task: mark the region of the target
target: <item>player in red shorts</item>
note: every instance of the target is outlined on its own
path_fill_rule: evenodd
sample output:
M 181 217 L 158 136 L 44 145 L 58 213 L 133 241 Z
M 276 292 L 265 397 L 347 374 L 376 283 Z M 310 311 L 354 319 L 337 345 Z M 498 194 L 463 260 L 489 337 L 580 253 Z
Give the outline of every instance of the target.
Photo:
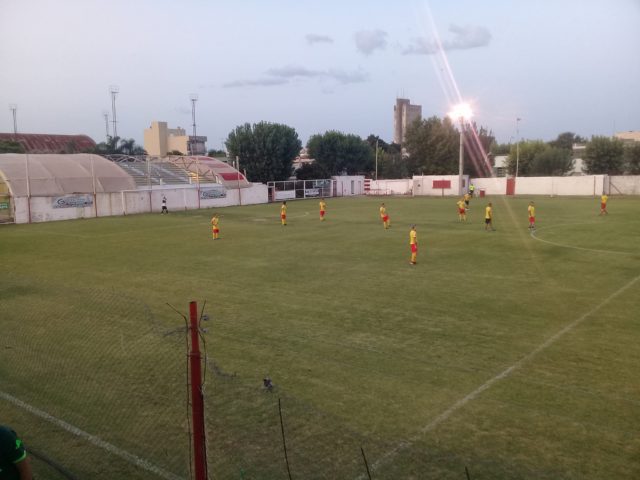
M 601 206 L 600 215 L 608 215 L 607 208 L 608 195 L 604 194 L 601 197 Z
M 326 207 L 327 205 L 323 198 L 321 198 L 319 205 L 320 211 L 319 209 L 320 219 L 322 221 L 326 220 L 325 219 Z
M 286 216 L 287 210 L 286 201 L 283 201 L 281 207 L 281 215 L 280 213 L 281 218 L 281 222 L 282 226 L 286 226 L 287 225 Z
M 212 230 L 212 236 L 213 240 L 215 240 L 219 239 L 219 218 L 218 214 L 214 214 L 211 220 Z
M 529 205 L 528 208 L 529 223 L 529 227 L 528 228 L 532 230 L 535 230 L 535 208 L 533 200 Z
M 417 236 L 416 226 L 412 224 L 410 232 L 410 242 L 411 256 L 410 265 L 416 265 L 417 263 L 418 241 Z
M 380 209 L 380 216 L 383 223 L 384 229 L 388 229 L 390 226 L 389 216 L 386 211 L 386 208 L 384 203 L 382 203 Z

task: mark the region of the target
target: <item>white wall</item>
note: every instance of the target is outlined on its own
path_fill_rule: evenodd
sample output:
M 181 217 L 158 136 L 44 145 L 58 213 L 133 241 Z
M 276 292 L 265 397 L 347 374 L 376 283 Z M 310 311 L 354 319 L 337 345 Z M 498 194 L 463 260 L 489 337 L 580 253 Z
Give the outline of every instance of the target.
M 476 196 L 480 195 L 480 190 L 484 190 L 486 195 L 502 195 L 506 194 L 506 177 L 500 177 L 498 178 L 477 178 L 471 179 L 471 183 L 475 185 L 475 194 Z
M 516 180 L 515 195 L 559 195 L 563 196 L 582 195 L 601 195 L 606 189 L 608 182 L 605 182 L 605 175 L 595 175 L 591 176 L 548 177 L 518 177 Z
M 413 177 L 413 195 L 442 196 L 457 196 L 460 194 L 459 189 L 459 175 L 431 175 L 417 176 L 417 175 Z M 433 187 L 433 181 L 450 181 L 450 188 L 446 189 L 439 188 L 435 189 Z M 468 191 L 469 181 L 469 175 L 463 175 L 464 186 L 463 187 L 463 192 Z
M 640 176 L 611 176 L 609 179 L 609 193 L 613 195 L 621 194 L 626 195 L 640 195 Z
M 412 179 L 394 179 L 392 180 L 379 180 L 370 182 L 370 189 L 368 193 L 370 195 L 406 195 L 412 193 L 412 187 L 413 183 Z
M 356 175 L 354 176 L 335 176 L 331 177 L 335 182 L 336 196 L 341 196 L 364 195 L 364 176 L 360 175 Z M 353 183 L 353 190 L 352 187 L 352 181 Z
M 31 222 L 41 222 L 82 218 L 92 218 L 96 216 L 96 209 L 98 217 L 136 214 L 161 211 L 162 203 L 162 197 L 166 195 L 168 211 L 172 212 L 203 208 L 222 207 L 238 205 L 260 204 L 268 202 L 268 186 L 257 183 L 248 188 L 241 188 L 239 196 L 238 189 L 227 189 L 225 197 L 210 199 L 199 199 L 198 191 L 195 185 L 158 189 L 96 194 L 94 205 L 78 208 L 53 208 L 54 197 L 32 197 L 28 203 L 26 197 L 13 197 L 15 208 L 15 223 L 29 223 L 29 204 L 31 209 Z M 84 194 L 82 196 L 94 196 L 91 194 Z

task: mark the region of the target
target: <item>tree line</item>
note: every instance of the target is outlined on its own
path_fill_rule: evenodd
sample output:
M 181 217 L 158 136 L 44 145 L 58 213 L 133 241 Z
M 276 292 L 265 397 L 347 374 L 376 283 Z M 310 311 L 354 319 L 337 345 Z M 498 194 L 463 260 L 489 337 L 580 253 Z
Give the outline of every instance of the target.
M 344 174 L 361 174 L 383 178 L 407 178 L 413 175 L 436 175 L 457 174 L 458 170 L 460 138 L 464 146 L 464 171 L 474 177 L 491 176 L 495 155 L 507 155 L 506 167 L 509 174 L 523 176 L 557 176 L 569 174 L 574 169 L 573 148 L 574 143 L 586 144 L 583 157 L 583 172 L 591 174 L 640 174 L 640 142 L 623 143 L 620 139 L 594 135 L 589 141 L 573 132 L 560 133 L 554 141 L 525 140 L 515 144 L 498 144 L 493 134 L 488 128 L 471 123 L 464 126 L 456 126 L 447 116 L 443 119 L 434 116 L 426 119 L 416 120 L 407 130 L 404 145 L 386 142 L 378 136 L 370 135 L 365 139 L 353 134 L 334 131 L 313 135 L 306 144 L 307 152 L 314 162 L 304 165 L 294 173 L 300 179 L 315 179 Z M 244 123 L 230 132 L 225 142 L 227 155 L 240 158 L 240 164 L 250 181 L 263 182 L 289 179 L 293 173 L 292 166 L 302 147 L 302 143 L 295 129 L 284 124 L 261 122 L 254 124 Z M 142 155 L 147 153 L 133 140 L 110 136 L 107 141 L 99 143 L 90 153 L 105 155 L 110 154 Z M 17 142 L 0 142 L 0 153 L 23 153 L 22 145 Z M 208 155 L 215 157 L 224 156 L 225 152 L 213 149 Z

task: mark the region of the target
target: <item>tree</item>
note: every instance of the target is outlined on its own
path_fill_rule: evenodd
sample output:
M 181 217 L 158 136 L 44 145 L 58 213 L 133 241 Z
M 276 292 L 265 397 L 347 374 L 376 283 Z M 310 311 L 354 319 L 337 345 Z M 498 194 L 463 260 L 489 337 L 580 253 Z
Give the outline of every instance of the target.
M 560 148 L 547 146 L 544 150 L 537 152 L 534 157 L 530 174 L 536 176 L 562 176 L 568 173 L 573 169 L 574 163 L 571 150 Z
M 587 145 L 585 150 L 584 167 L 587 173 L 594 174 L 608 174 L 613 175 L 622 173 L 624 169 L 624 145 L 622 141 L 616 138 L 612 138 L 601 136 L 593 136 L 591 140 Z
M 515 175 L 517 170 L 518 176 L 531 176 L 535 173 L 533 169 L 535 156 L 550 147 L 541 140 L 536 140 L 534 141 L 525 141 L 512 145 L 509 155 L 506 162 L 508 171 L 510 175 Z
M 459 143 L 459 134 L 454 127 L 451 121 L 447 118 L 443 120 L 434 116 L 428 119 L 415 121 L 407 130 L 405 146 L 409 156 L 407 160 L 408 175 L 416 174 L 437 175 L 458 174 Z
M 551 147 L 569 150 L 572 151 L 574 143 L 585 143 L 586 139 L 572 132 L 565 132 L 560 134 L 559 134 L 556 140 L 548 142 Z
M 634 142 L 633 144 L 625 146 L 624 153 L 625 165 L 625 169 L 627 173 L 632 175 L 636 175 L 640 174 L 640 142 Z
M 209 157 L 216 158 L 223 158 L 227 157 L 227 155 L 226 151 L 222 150 L 210 149 L 207 153 L 208 158 Z
M 329 131 L 325 133 L 313 135 L 309 140 L 307 144 L 307 149 L 310 156 L 330 175 L 339 175 L 345 173 L 350 175 L 370 172 L 373 167 L 373 160 L 374 156 L 373 151 L 369 145 L 357 135 L 343 133 L 335 131 Z
M 473 123 L 465 128 L 464 133 L 464 172 L 474 177 L 487 177 L 492 175 L 492 159 L 488 154 L 492 146 L 495 142 L 495 138 L 492 132 L 485 127 L 478 128 L 474 121 Z
M 115 137 L 109 136 L 107 142 L 102 142 L 96 145 L 93 153 L 104 155 L 116 154 L 131 155 L 146 155 L 144 148 L 136 144 L 134 139 L 122 139 L 119 137 Z
M 316 162 L 311 163 L 306 163 L 301 166 L 295 173 L 297 179 L 301 180 L 324 179 L 330 176 L 322 166 Z
M 183 155 L 185 154 L 180 151 L 176 150 L 172 150 L 172 151 L 167 152 L 167 155 L 172 156 L 185 156 Z
M 245 169 L 248 177 L 252 181 L 265 182 L 279 180 L 285 180 L 291 176 L 293 161 L 299 153 L 302 145 L 295 130 L 287 125 L 265 122 L 251 125 L 247 123 L 237 127 L 229 134 L 225 144 L 231 158 L 239 157 L 241 168 Z
M 7 140 L 5 141 L 0 141 L 0 153 L 24 153 L 24 147 L 20 142 L 11 140 Z

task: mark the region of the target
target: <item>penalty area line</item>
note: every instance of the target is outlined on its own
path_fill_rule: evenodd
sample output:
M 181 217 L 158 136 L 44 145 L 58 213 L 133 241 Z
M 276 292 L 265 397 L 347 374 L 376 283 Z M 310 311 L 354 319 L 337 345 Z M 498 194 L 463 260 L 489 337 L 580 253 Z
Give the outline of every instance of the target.
M 0 398 L 37 416 L 63 429 L 72 434 L 77 436 L 102 449 L 127 461 L 132 464 L 167 480 L 183 480 L 185 479 L 163 469 L 144 459 L 119 448 L 101 439 L 39 409 L 7 393 L 0 391 Z
M 593 308 L 568 324 L 509 367 L 490 379 L 462 398 L 457 401 L 423 427 L 409 440 L 401 442 L 392 449 L 387 452 L 370 467 L 375 470 L 392 461 L 399 453 L 413 445 L 425 434 L 431 431 L 444 422 L 456 412 L 477 397 L 496 383 L 508 377 L 514 371 L 530 361 L 540 353 L 552 345 L 559 339 L 579 325 L 614 299 L 629 289 L 640 279 L 640 275 L 638 275 L 602 301 Z M 366 478 L 361 475 L 356 479 L 360 480 Z

